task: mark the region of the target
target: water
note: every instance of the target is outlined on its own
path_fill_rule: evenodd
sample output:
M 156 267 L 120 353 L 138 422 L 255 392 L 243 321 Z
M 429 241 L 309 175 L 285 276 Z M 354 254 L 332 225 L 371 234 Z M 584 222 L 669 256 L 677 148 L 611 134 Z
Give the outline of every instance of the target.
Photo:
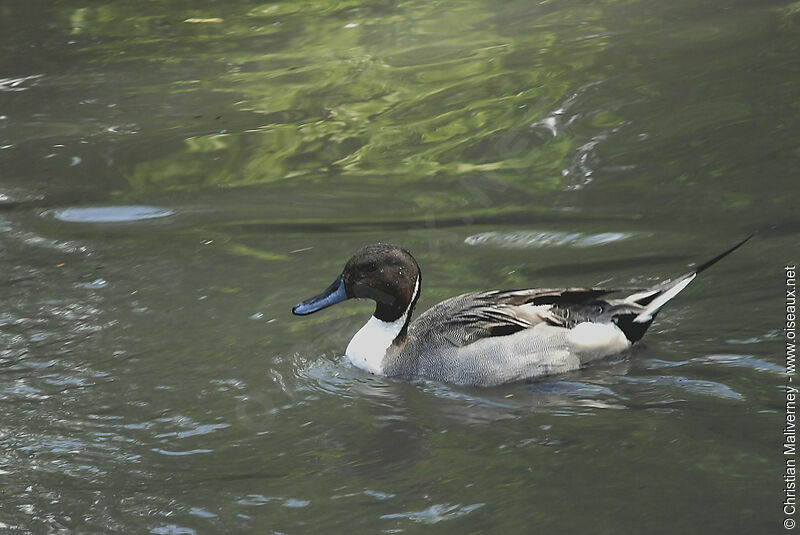
M 0 531 L 27 533 L 420 533 L 524 533 L 776 533 L 783 520 L 783 265 L 797 260 L 799 10 L 793 2 L 409 2 L 182 3 L 153 1 L 133 3 L 7 3 L 0 8 L 0 265 L 4 273 L 0 312 Z M 402 244 L 416 255 L 426 276 L 419 308 L 472 289 L 567 285 L 642 285 L 680 274 L 690 263 L 707 259 L 755 229 L 758 237 L 697 280 L 660 318 L 636 350 L 569 375 L 493 389 L 456 388 L 427 382 L 408 384 L 368 376 L 343 364 L 340 354 L 371 309 L 353 301 L 302 320 L 291 316 L 291 306 L 328 286 L 356 247 L 379 240 Z

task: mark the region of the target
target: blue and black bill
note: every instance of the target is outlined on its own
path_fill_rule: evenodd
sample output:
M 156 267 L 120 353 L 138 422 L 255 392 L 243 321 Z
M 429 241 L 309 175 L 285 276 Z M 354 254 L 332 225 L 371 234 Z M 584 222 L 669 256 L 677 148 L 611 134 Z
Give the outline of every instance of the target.
M 343 276 L 340 276 L 324 291 L 320 294 L 296 305 L 291 312 L 296 315 L 307 315 L 328 307 L 345 300 L 348 299 L 345 288 Z

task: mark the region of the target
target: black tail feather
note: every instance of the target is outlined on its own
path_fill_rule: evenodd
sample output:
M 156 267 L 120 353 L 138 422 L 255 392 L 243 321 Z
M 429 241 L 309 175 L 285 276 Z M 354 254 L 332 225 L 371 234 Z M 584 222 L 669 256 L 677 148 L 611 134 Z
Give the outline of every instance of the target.
M 636 301 L 643 306 L 648 304 L 662 293 L 666 291 L 680 282 L 693 275 L 701 273 L 740 247 L 754 236 L 756 235 L 755 231 L 733 246 L 709 260 L 703 263 L 689 271 L 674 279 L 669 279 L 652 287 L 650 290 L 659 290 L 658 292 L 641 300 Z
M 667 280 L 643 292 L 644 296 L 640 299 L 636 299 L 635 303 L 647 307 L 657 298 L 687 279 L 705 270 L 740 247 L 756 234 L 753 233 L 725 251 L 673 280 Z M 641 339 L 662 307 L 674 296 L 669 296 L 667 300 L 649 313 L 649 317 L 642 318 L 638 321 L 635 321 L 638 315 L 634 313 L 625 313 L 615 317 L 614 321 L 632 343 Z M 682 290 L 682 287 L 675 294 Z
M 756 234 L 754 232 L 727 250 L 720 254 L 697 267 L 693 270 L 686 275 L 689 275 L 695 273 L 700 273 L 737 249 L 752 238 Z

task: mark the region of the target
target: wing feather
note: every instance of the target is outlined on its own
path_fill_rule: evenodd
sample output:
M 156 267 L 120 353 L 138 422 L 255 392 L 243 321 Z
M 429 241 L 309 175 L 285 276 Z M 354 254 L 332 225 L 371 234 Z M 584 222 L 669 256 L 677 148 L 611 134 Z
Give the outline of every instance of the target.
M 597 298 L 607 294 L 631 289 L 569 288 L 565 289 L 525 289 L 464 294 L 442 302 L 423 314 L 415 324 L 425 325 L 430 324 L 439 326 L 439 331 L 448 342 L 457 347 L 462 347 L 484 338 L 509 335 L 545 322 L 557 326 L 570 327 L 588 318 L 602 316 L 608 311 L 618 309 L 621 302 L 602 301 Z M 636 307 L 640 312 L 642 307 L 634 304 L 621 304 L 628 308 Z M 424 316 L 433 316 L 426 321 Z

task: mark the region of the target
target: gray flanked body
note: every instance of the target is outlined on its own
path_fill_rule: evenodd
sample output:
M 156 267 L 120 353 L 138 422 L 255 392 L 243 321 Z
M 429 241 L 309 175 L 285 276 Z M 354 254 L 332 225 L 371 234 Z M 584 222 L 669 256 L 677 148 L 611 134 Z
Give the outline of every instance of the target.
M 515 292 L 489 292 L 465 294 L 444 301 L 431 308 L 410 324 L 406 345 L 389 351 L 384 359 L 384 373 L 389 376 L 422 377 L 453 384 L 483 386 L 497 385 L 529 378 L 558 374 L 577 369 L 589 361 L 623 351 L 632 345 L 621 330 L 612 323 L 569 322 L 559 317 L 551 305 L 524 304 L 548 294 L 546 290 L 524 290 Z M 597 331 L 588 344 L 579 335 L 588 329 Z
M 353 365 L 375 374 L 398 377 L 420 377 L 458 385 L 489 386 L 576 370 L 591 361 L 625 351 L 641 338 L 663 306 L 689 284 L 698 274 L 747 241 L 749 237 L 730 249 L 674 280 L 668 280 L 651 288 L 631 290 L 594 288 L 530 289 L 468 293 L 438 303 L 412 322 L 411 317 L 421 290 L 421 272 L 412 255 L 400 247 L 384 244 L 369 245 L 356 252 L 335 282 L 321 294 L 295 306 L 293 312 L 298 315 L 306 315 L 349 298 L 369 298 L 376 302 L 376 312 L 351 340 L 345 354 Z M 608 294 L 623 293 L 627 296 L 609 300 Z

